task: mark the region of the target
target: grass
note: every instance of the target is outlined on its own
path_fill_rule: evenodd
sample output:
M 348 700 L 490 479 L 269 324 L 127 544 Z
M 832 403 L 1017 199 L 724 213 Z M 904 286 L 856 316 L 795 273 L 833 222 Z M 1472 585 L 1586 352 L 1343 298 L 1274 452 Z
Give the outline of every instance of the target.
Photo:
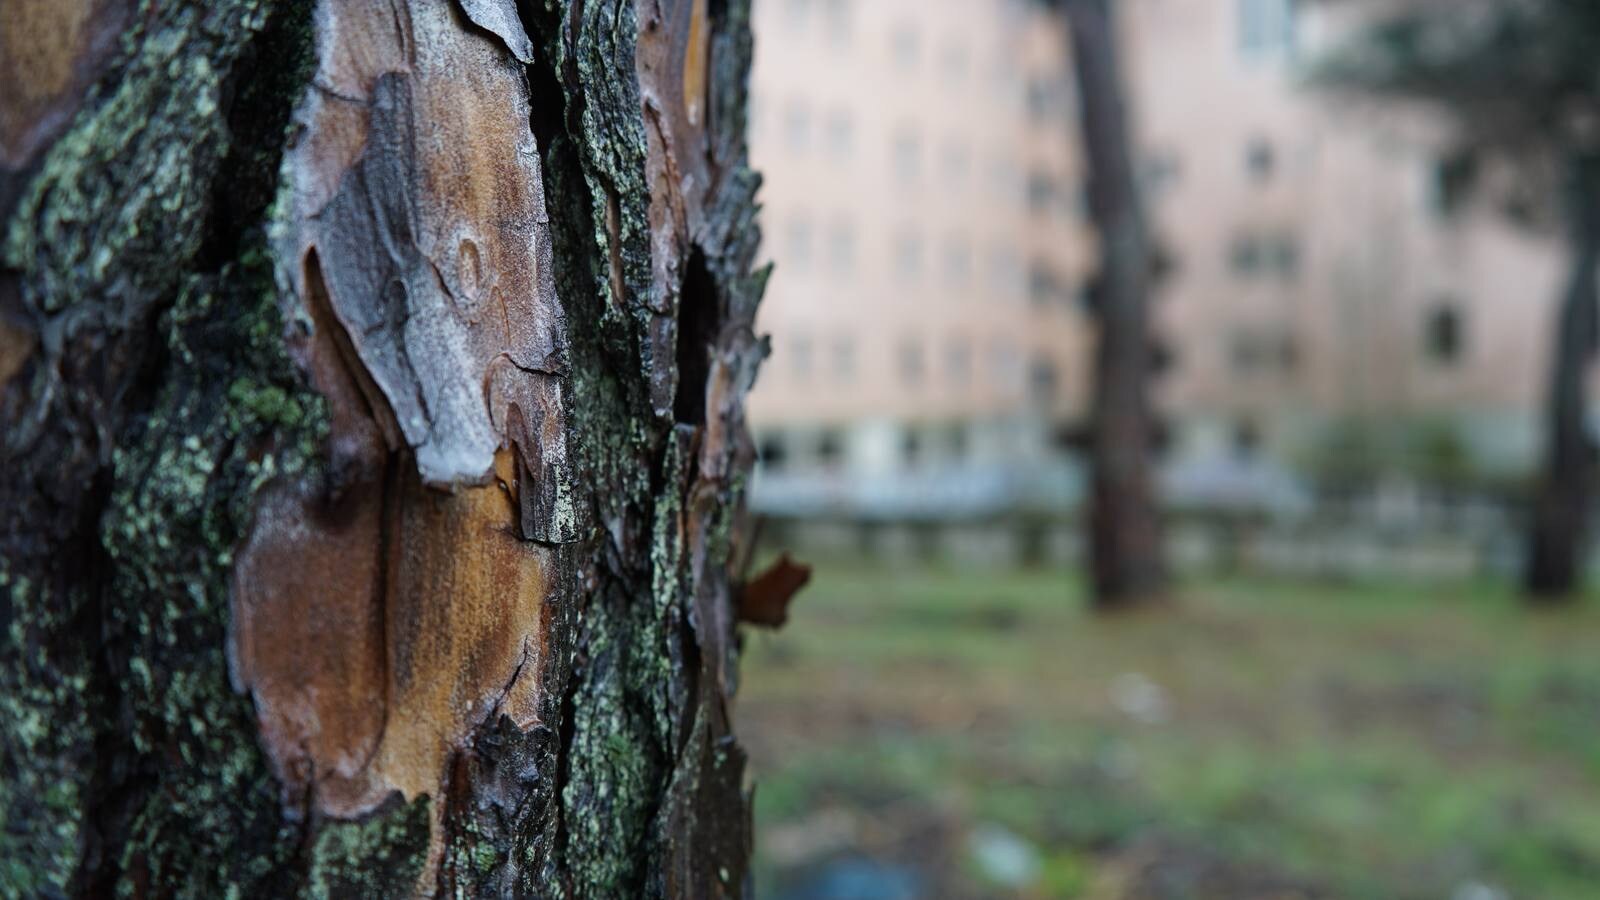
M 1241 579 L 1184 585 L 1174 610 L 1106 620 L 1086 614 L 1077 578 L 1067 572 L 978 572 L 838 563 L 822 565 L 782 633 L 753 635 L 747 647 L 738 713 L 758 784 L 758 889 L 767 897 L 845 896 L 816 879 L 844 860 L 906 875 L 918 896 L 1521 898 L 1600 897 L 1600 613 L 1588 607 L 1557 613 L 1529 613 L 1495 585 L 1306 585 Z M 998 831 L 1020 845 L 1031 864 L 1008 874 L 983 863 L 978 836 Z M 869 877 L 859 896 L 896 896 L 889 880 L 873 895 Z

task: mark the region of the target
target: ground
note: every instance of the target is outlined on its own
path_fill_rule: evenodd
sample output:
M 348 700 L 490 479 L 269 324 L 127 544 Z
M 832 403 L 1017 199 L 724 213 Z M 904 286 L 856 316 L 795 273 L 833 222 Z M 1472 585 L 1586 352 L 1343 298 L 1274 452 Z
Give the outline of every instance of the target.
M 1520 609 L 1509 587 L 1483 583 L 1444 586 L 1390 583 L 1313 585 L 1234 579 L 1183 584 L 1172 610 L 1105 620 L 1086 614 L 1076 573 L 963 571 L 938 565 L 823 563 L 783 632 L 748 636 L 738 714 L 757 780 L 758 896 L 791 900 L 922 897 L 1249 898 L 1594 898 L 1600 888 L 1600 607 L 1537 613 Z

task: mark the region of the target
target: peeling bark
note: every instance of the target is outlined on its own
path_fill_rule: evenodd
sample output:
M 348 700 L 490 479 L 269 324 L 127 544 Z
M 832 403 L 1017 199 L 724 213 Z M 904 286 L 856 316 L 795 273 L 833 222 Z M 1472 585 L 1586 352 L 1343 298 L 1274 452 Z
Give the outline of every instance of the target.
M 0 694 L 13 733 L 0 737 L 1 864 L 24 893 L 170 895 L 732 896 L 748 893 L 749 804 L 729 713 L 735 678 L 736 519 L 753 456 L 742 405 L 765 349 L 751 328 L 766 274 L 753 272 L 755 175 L 745 163 L 744 94 L 751 49 L 747 5 L 739 1 L 417 0 L 146 2 L 119 18 L 115 0 L 48 6 L 21 0 L 29 30 L 56 28 L 62 38 L 37 52 L 0 37 L 0 72 L 43 70 L 51 79 L 0 104 L 0 213 L 5 216 L 0 292 L 1 582 L 9 631 Z

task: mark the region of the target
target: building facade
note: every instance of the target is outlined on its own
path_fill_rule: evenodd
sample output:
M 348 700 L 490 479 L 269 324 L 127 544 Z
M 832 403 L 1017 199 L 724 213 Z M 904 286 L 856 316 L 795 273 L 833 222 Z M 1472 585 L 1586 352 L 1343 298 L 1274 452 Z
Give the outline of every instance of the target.
M 1031 0 L 762 0 L 756 7 L 751 154 L 764 176 L 766 255 L 776 264 L 759 325 L 775 338 L 750 406 L 763 458 L 754 501 L 769 512 L 900 517 L 972 515 L 1069 506 L 1080 497 L 1081 475 L 1064 437 L 1083 423 L 1094 335 L 1082 298 L 1098 252 L 1084 206 L 1074 91 L 1065 35 L 1055 16 Z M 1173 360 L 1157 391 L 1170 431 L 1167 490 L 1199 498 L 1240 488 L 1242 460 L 1299 466 L 1338 428 L 1437 420 L 1486 466 L 1515 470 L 1531 460 L 1549 325 L 1561 273 L 1557 248 L 1508 224 L 1473 200 L 1459 162 L 1439 153 L 1443 132 L 1419 113 L 1397 116 L 1306 88 L 1302 65 L 1349 28 L 1332 12 L 1291 0 L 1132 0 L 1124 5 L 1125 63 L 1151 223 L 1172 264 L 1157 294 L 1158 331 Z
M 1080 371 L 1090 333 L 1077 297 L 1091 260 L 1092 241 L 1084 219 L 1062 34 L 1052 18 L 1023 0 L 764 0 L 756 6 L 757 60 L 753 78 L 752 157 L 768 178 L 762 192 L 767 254 L 776 264 L 759 324 L 776 337 L 751 406 L 764 461 L 756 495 L 767 508 L 851 507 L 868 515 L 903 516 L 1002 508 L 1029 494 L 1069 502 L 1074 488 L 1070 461 L 1054 444 L 1057 427 L 1080 414 L 1086 385 Z

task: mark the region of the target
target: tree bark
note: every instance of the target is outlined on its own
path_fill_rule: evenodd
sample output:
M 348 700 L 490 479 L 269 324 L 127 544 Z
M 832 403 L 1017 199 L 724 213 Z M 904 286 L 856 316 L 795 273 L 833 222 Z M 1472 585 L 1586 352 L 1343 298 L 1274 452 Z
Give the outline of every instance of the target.
M 1152 468 L 1156 431 L 1150 388 L 1155 361 L 1148 302 L 1152 275 L 1150 242 L 1141 209 L 1118 58 L 1119 54 L 1112 0 L 1059 0 L 1069 22 L 1081 109 L 1082 144 L 1087 155 L 1089 210 L 1101 240 L 1101 262 L 1092 294 L 1099 330 L 1090 421 L 1091 475 L 1089 537 L 1094 605 L 1107 610 L 1144 605 L 1161 599 L 1166 577 L 1161 554 L 1161 523 L 1155 499 Z
M 749 799 L 730 719 L 744 483 L 753 459 L 742 404 L 765 348 L 751 330 L 766 273 L 753 273 L 755 188 L 744 145 L 749 0 L 323 0 L 315 5 L 276 0 L 7 0 L 0 73 L 28 75 L 0 97 L 0 412 L 0 659 L 0 872 L 17 894 L 52 896 L 736 896 L 748 893 Z
M 1572 271 L 1556 323 L 1547 408 L 1546 459 L 1534 505 L 1526 581 L 1529 597 L 1538 602 L 1557 603 L 1573 600 L 1581 584 L 1589 511 L 1593 498 L 1594 445 L 1588 433 L 1586 382 L 1596 351 L 1600 317 L 1597 277 L 1600 273 L 1600 156 L 1579 150 L 1571 162 L 1572 181 L 1567 200 Z

